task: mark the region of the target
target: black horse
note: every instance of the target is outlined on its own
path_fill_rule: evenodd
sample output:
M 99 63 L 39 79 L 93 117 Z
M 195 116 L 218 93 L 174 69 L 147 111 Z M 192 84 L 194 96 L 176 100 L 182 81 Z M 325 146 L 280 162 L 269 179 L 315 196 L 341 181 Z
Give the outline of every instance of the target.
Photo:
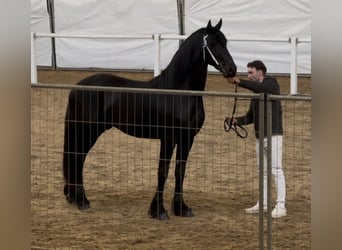
M 163 204 L 163 192 L 165 183 L 168 176 L 170 160 L 176 147 L 175 190 L 172 205 L 172 213 L 177 216 L 189 217 L 193 216 L 192 209 L 186 205 L 183 199 L 183 183 L 188 155 L 193 143 L 195 135 L 199 132 L 204 122 L 205 117 L 202 96 L 193 96 L 147 93 L 124 93 L 107 91 L 73 90 L 70 94 L 65 120 L 65 130 L 63 164 L 63 169 L 65 182 L 64 191 L 68 202 L 76 204 L 79 209 L 86 209 L 90 207 L 83 185 L 83 165 L 87 154 L 101 134 L 106 130 L 115 127 L 125 133 L 135 137 L 156 139 L 160 139 L 160 157 L 159 161 L 157 189 L 148 212 L 150 217 L 164 220 L 169 218 Z M 209 20 L 207 27 L 199 29 L 188 37 L 175 54 L 167 68 L 158 76 L 146 82 L 130 80 L 109 74 L 96 74 L 80 81 L 77 85 L 162 89 L 192 90 L 203 91 L 205 88 L 208 64 L 212 65 L 226 77 L 233 77 L 236 73 L 236 66 L 226 46 L 227 41 L 221 30 L 222 20 L 214 27 Z

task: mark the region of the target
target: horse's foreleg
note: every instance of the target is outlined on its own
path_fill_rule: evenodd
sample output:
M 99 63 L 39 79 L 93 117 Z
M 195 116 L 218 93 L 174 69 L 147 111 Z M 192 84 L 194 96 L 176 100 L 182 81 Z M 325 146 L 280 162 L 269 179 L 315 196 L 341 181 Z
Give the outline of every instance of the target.
M 94 144 L 99 134 L 98 127 L 92 124 L 72 121 L 67 120 L 65 124 L 64 146 L 63 163 L 63 171 L 65 183 L 64 189 L 64 193 L 68 202 L 73 203 L 77 205 L 79 209 L 86 209 L 90 208 L 90 204 L 86 196 L 85 191 L 83 185 L 83 166 L 86 156 L 90 149 Z
M 151 203 L 148 213 L 150 217 L 162 220 L 165 220 L 169 218 L 163 204 L 163 193 L 166 180 L 168 176 L 169 170 L 170 161 L 175 145 L 173 139 L 165 140 L 167 139 L 161 139 L 160 150 L 160 155 L 158 171 L 158 183 L 155 195 Z
M 173 200 L 172 204 L 172 208 L 173 214 L 177 216 L 190 217 L 194 216 L 192 209 L 185 204 L 183 197 L 183 185 L 185 174 L 187 159 L 193 143 L 194 137 L 184 133 L 177 144 L 176 166 L 175 171 L 175 191 Z

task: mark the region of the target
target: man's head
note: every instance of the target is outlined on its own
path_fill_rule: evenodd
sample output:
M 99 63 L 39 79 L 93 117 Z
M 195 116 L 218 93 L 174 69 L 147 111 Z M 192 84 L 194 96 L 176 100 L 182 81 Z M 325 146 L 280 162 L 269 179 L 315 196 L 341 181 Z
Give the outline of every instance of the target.
M 255 81 L 261 82 L 264 78 L 267 71 L 267 69 L 263 62 L 259 60 L 255 60 L 253 61 L 248 63 L 247 65 L 248 75 L 248 79 Z

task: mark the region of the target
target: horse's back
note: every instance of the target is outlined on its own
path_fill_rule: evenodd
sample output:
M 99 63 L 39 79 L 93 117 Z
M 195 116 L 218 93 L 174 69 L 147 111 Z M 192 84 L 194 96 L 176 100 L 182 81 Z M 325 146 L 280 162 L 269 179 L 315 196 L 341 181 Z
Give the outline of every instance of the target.
M 140 87 L 142 88 L 151 87 L 149 83 L 149 82 L 134 80 L 107 73 L 101 73 L 93 75 L 85 78 L 84 79 L 77 83 L 77 85 L 92 86 L 113 87 Z
M 113 103 L 113 99 L 117 99 L 120 92 L 110 91 L 96 90 L 96 88 L 93 90 L 79 89 L 75 89 L 70 92 L 69 96 L 68 115 L 71 116 L 77 120 L 89 120 L 93 121 L 97 119 L 104 120 L 103 116 L 106 111 L 105 110 L 110 98 Z M 99 73 L 87 77 L 78 82 L 77 85 L 85 86 L 112 87 L 144 88 L 148 88 L 152 86 L 149 82 L 134 80 L 121 77 L 116 75 L 105 73 Z

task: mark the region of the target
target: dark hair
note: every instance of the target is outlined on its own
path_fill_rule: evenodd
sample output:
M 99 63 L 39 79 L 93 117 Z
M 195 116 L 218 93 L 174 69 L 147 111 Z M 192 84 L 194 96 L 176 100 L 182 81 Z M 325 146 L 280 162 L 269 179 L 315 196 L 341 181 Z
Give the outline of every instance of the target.
M 255 60 L 253 61 L 248 63 L 247 66 L 247 67 L 254 68 L 257 70 L 261 70 L 263 73 L 265 75 L 267 71 L 267 69 L 263 62 L 259 60 Z

